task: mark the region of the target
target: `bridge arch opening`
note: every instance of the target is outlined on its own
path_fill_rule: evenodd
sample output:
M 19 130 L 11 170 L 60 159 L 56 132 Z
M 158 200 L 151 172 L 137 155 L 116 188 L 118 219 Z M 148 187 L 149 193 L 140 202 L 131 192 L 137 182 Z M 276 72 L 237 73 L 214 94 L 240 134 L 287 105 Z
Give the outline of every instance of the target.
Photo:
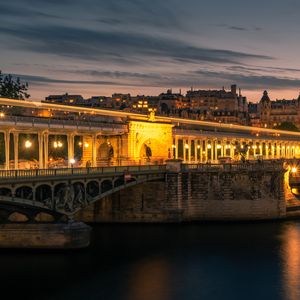
M 164 156 L 159 155 L 163 153 L 168 153 L 168 148 L 167 150 L 166 148 L 164 152 L 162 148 L 161 143 L 158 139 L 151 138 L 153 139 L 147 139 L 142 142 L 139 149 L 138 153 L 142 163 L 145 164 L 151 163 L 162 164 L 164 160 L 166 157 Z
M 51 201 L 52 195 L 52 190 L 50 186 L 45 184 L 43 185 L 41 185 L 36 188 L 36 200 L 43 203 L 47 203 Z
M 10 197 L 12 196 L 12 192 L 11 189 L 7 188 L 0 188 L 0 196 L 6 196 Z
M 33 169 L 38 168 L 39 164 L 38 160 L 39 158 L 39 154 L 38 156 L 39 151 L 38 136 L 37 134 L 25 134 L 21 133 L 20 135 L 19 133 L 19 139 L 18 143 L 14 146 L 17 147 L 18 151 L 18 168 L 23 169 Z
M 100 160 L 100 163 L 109 165 L 111 162 L 114 156 L 114 149 L 110 142 L 105 142 L 101 144 L 98 149 L 98 156 Z
M 99 183 L 96 181 L 91 181 L 87 183 L 87 187 L 86 191 L 88 196 L 93 197 L 94 197 L 98 196 L 100 192 Z
M 27 199 L 29 200 L 33 200 L 33 189 L 31 187 L 27 186 L 24 186 L 20 187 L 16 189 L 16 193 L 15 194 L 17 198 Z
M 110 180 L 105 180 L 101 182 L 101 193 L 107 192 L 108 191 L 112 189 L 113 187 L 112 181 Z

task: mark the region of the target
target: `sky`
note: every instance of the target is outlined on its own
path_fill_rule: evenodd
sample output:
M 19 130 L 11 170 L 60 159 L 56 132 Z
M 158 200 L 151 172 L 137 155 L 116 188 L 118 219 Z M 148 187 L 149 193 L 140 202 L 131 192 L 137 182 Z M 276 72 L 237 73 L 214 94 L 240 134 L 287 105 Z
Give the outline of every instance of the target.
M 72 93 L 81 94 L 85 97 L 104 95 L 108 96 L 115 92 L 119 92 L 143 95 L 155 95 L 172 88 L 173 92 L 185 91 L 191 87 L 195 89 L 214 89 L 229 88 L 231 84 L 237 84 L 249 101 L 258 101 L 261 97 L 263 90 L 268 90 L 272 99 L 289 99 L 298 97 L 300 89 L 300 62 L 299 58 L 300 40 L 300 0 L 208 0 L 76 0 L 11 0 L 0 2 L 0 69 L 4 73 L 14 74 L 29 83 L 29 92 L 33 100 L 44 99 L 48 94 Z

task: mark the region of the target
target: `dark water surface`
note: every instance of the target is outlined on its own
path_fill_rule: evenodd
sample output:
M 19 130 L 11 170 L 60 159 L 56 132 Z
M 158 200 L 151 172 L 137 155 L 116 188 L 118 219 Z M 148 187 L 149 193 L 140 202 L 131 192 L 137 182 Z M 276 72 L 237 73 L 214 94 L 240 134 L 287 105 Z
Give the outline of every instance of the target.
M 0 275 L 1 299 L 14 299 L 18 294 L 20 299 L 119 299 L 126 300 L 213 299 L 300 299 L 300 222 L 291 221 L 287 222 L 222 224 L 158 225 L 92 225 L 94 229 L 92 246 L 88 249 L 64 252 L 0 250 Z M 2 297 L 7 290 L 10 296 Z

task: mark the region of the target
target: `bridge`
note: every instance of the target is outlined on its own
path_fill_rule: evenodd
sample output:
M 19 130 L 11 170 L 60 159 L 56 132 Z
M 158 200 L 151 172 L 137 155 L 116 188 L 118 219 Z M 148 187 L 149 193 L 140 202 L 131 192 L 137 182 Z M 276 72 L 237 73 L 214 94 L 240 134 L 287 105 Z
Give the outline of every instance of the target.
M 98 167 L 90 168 L 38 169 L 34 170 L 0 170 L 0 198 L 1 222 L 27 222 L 32 223 L 66 221 L 80 211 L 109 196 L 126 189 L 130 190 L 133 186 L 151 182 L 161 182 L 168 193 L 165 198 L 161 200 L 164 204 L 174 202 L 171 206 L 175 209 L 179 210 L 183 207 L 182 203 L 177 203 L 178 189 L 192 184 L 196 177 L 200 175 L 202 187 L 197 193 L 201 193 L 205 189 L 216 194 L 218 186 L 223 179 L 224 174 L 230 179 L 240 176 L 248 176 L 249 181 L 242 184 L 248 186 L 243 193 L 251 187 L 253 194 L 249 193 L 248 198 L 252 199 L 257 191 L 262 197 L 261 184 L 257 182 L 260 173 L 264 176 L 272 174 L 268 183 L 269 191 L 273 192 L 277 187 L 274 180 L 288 171 L 289 165 L 295 165 L 297 162 L 267 161 L 259 163 L 197 164 L 184 164 L 177 160 L 170 160 L 164 165 Z M 241 198 L 237 191 L 233 197 L 235 187 L 230 186 L 232 198 Z M 219 200 L 225 195 L 220 192 L 215 198 Z M 180 201 L 186 201 L 181 194 Z M 208 180 L 212 180 L 210 185 L 202 186 L 208 184 Z M 172 199 L 173 191 L 177 196 Z M 174 175 L 177 179 L 173 183 Z M 162 208 L 167 209 L 167 204 Z M 294 188 L 295 179 L 292 183 Z M 278 185 L 284 184 L 279 182 Z
M 220 220 L 259 220 L 284 218 L 288 216 L 292 202 L 293 213 L 298 213 L 299 202 L 289 187 L 288 173 L 292 166 L 297 165 L 300 157 L 300 133 L 261 128 L 161 116 L 136 114 L 128 112 L 68 106 L 0 98 L 0 104 L 5 113 L 0 114 L 0 221 L 4 226 L 15 226 L 4 234 L 7 245 L 15 247 L 22 239 L 22 233 L 27 232 L 28 240 L 32 243 L 32 229 L 37 230 L 34 239 L 35 245 L 41 246 L 40 239 L 50 247 L 60 241 L 59 247 L 66 244 L 74 245 L 73 220 L 92 222 L 170 222 Z M 88 230 L 79 226 L 76 232 L 84 232 L 84 238 L 75 243 L 78 247 L 89 244 Z M 54 227 L 56 237 L 48 243 L 44 238 Z M 22 116 L 10 114 L 10 107 L 17 107 L 23 111 Z M 246 163 L 239 163 L 242 148 L 249 148 L 245 153 Z M 232 158 L 232 163 L 219 163 L 223 157 Z M 29 231 L 24 231 L 25 225 L 30 227 Z M 11 239 L 13 231 L 16 235 L 15 239 Z M 10 240 L 17 241 L 12 246 Z
M 20 222 L 39 222 L 41 214 L 43 215 L 43 221 L 57 221 L 66 220 L 65 216 L 71 217 L 80 210 L 116 192 L 129 187 L 146 182 L 165 179 L 166 166 L 162 165 L 152 166 L 145 166 L 78 168 L 23 170 L 0 171 L 0 207 L 2 207 L 1 222 L 7 222 L 16 221 L 16 211 L 19 215 Z M 6 213 L 2 212 L 6 209 Z
M 173 118 L 164 116 L 146 115 L 115 110 L 95 109 L 55 104 L 15 100 L 0 98 L 0 103 L 5 111 L 6 106 L 19 108 L 23 110 L 23 116 L 13 116 L 9 112 L 1 114 L 0 121 L 0 147 L 2 147 L 0 158 L 0 167 L 7 170 L 14 169 L 37 168 L 41 169 L 56 168 L 85 167 L 88 162 L 94 167 L 109 166 L 157 164 L 162 164 L 168 159 L 181 159 L 186 163 L 196 163 L 217 162 L 220 157 L 230 157 L 236 160 L 240 159 L 238 149 L 247 147 L 246 160 L 254 160 L 259 157 L 265 159 L 300 158 L 300 133 L 265 128 L 261 128 L 178 118 Z

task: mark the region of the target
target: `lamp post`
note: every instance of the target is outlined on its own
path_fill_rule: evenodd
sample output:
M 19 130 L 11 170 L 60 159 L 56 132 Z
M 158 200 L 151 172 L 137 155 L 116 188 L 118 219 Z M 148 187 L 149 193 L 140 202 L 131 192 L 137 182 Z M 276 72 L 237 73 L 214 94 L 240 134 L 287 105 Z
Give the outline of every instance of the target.
M 71 158 L 70 161 L 72 172 L 73 175 L 73 170 L 75 162 L 75 159 L 73 158 Z

